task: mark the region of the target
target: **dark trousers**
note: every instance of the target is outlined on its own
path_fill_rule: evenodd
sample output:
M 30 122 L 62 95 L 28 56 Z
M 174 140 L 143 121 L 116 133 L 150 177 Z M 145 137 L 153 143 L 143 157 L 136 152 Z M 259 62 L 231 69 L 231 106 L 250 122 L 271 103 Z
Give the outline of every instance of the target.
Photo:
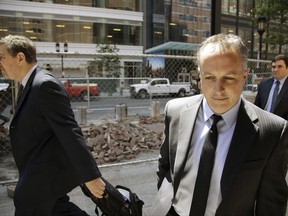
M 89 216 L 85 211 L 81 210 L 78 206 L 68 200 L 71 199 L 66 195 L 58 199 L 53 210 L 52 215 L 53 216 Z
M 66 195 L 62 197 L 57 199 L 56 202 L 54 201 L 49 202 L 49 200 L 38 205 L 33 207 L 28 207 L 26 206 L 22 208 L 24 209 L 16 208 L 15 212 L 15 216 L 89 216 L 85 211 L 81 210 L 78 206 L 68 200 L 71 199 Z
M 173 206 L 172 205 L 169 211 L 166 216 L 179 216 L 176 212 Z

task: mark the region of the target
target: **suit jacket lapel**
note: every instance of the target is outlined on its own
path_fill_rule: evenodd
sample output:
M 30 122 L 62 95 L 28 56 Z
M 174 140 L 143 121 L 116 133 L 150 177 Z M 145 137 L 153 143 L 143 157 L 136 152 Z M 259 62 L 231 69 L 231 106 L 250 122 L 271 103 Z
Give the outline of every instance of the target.
M 270 91 L 274 82 L 274 78 L 270 78 L 269 81 L 268 79 L 266 85 L 263 90 L 266 92 L 263 92 L 264 98 L 263 105 L 264 106 L 260 108 L 264 109 L 267 103 L 269 97 Z
M 288 89 L 288 78 L 286 78 L 286 79 L 277 98 L 275 106 L 276 108 L 277 106 L 287 93 Z
M 229 187 L 236 173 L 237 173 L 248 154 L 251 146 L 254 142 L 256 136 L 258 132 L 258 126 L 253 123 L 257 122 L 258 118 L 256 114 L 253 110 L 248 103 L 242 100 L 239 110 L 238 114 L 237 121 L 232 139 L 225 163 L 221 180 L 221 188 L 222 198 L 225 199 L 225 194 Z
M 19 99 L 19 100 L 16 106 L 14 117 L 15 117 L 19 110 L 31 86 L 35 76 L 37 72 L 41 70 L 41 68 L 40 67 L 36 67 L 34 71 L 32 73 L 28 80 L 21 96 Z
M 202 102 L 202 99 L 201 99 L 188 108 L 184 110 L 180 113 L 179 125 L 178 134 L 178 142 L 176 154 L 175 158 L 174 171 L 174 191 L 176 192 L 178 188 L 181 178 L 182 171 L 186 162 L 187 157 L 188 153 L 188 149 L 190 145 L 193 131 L 193 129 L 198 111 L 200 106 Z

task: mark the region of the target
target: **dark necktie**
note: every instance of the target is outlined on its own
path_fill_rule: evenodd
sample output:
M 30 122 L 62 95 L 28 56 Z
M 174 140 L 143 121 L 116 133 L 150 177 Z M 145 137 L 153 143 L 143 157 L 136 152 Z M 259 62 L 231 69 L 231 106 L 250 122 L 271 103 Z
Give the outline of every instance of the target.
M 279 86 L 280 82 L 278 81 L 276 81 L 275 84 L 274 92 L 273 92 L 271 105 L 270 112 L 273 112 L 274 111 L 277 99 L 279 90 Z
M 22 93 L 23 93 L 24 87 L 21 83 L 20 85 L 17 93 L 17 97 L 16 101 L 18 104 L 18 101 Z
M 217 129 L 217 124 L 223 117 L 213 114 L 213 123 L 210 130 L 206 136 L 203 147 L 200 160 L 198 172 L 194 189 L 194 192 L 190 212 L 190 216 L 203 216 L 205 213 L 206 207 L 209 191 L 211 177 L 214 164 L 215 152 L 217 145 L 218 132 Z

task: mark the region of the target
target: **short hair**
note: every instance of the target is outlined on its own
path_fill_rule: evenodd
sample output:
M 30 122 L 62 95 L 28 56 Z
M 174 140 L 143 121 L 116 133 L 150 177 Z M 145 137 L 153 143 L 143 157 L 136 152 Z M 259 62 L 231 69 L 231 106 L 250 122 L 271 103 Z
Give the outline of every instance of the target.
M 278 61 L 279 60 L 283 60 L 285 63 L 287 69 L 288 65 L 288 56 L 283 54 L 280 54 L 276 56 L 272 61 L 272 63 Z
M 248 55 L 248 50 L 246 46 L 240 36 L 235 35 L 231 34 L 225 34 L 221 33 L 216 35 L 211 36 L 201 43 L 198 50 L 197 55 L 197 61 L 199 69 L 200 69 L 200 61 L 202 57 L 202 53 L 206 47 L 211 46 L 212 50 L 221 53 L 238 53 L 242 60 L 243 71 L 247 69 Z
M 0 45 L 3 44 L 6 46 L 7 51 L 10 55 L 14 57 L 20 52 L 21 52 L 25 55 L 26 61 L 29 64 L 37 62 L 36 52 L 36 48 L 34 44 L 31 40 L 24 36 L 18 35 L 9 35 L 0 39 Z

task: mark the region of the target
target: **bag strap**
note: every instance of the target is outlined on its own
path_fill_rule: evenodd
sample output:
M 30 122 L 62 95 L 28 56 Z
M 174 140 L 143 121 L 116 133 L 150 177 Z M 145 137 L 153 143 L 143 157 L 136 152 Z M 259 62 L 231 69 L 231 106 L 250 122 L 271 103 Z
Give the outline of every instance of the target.
M 116 188 L 118 188 L 126 190 L 130 192 L 132 192 L 130 189 L 124 186 L 120 185 L 116 185 L 115 189 Z
M 117 185 L 116 188 L 118 189 L 122 189 L 128 191 L 129 195 L 129 203 L 130 215 L 137 216 L 142 216 L 142 208 L 144 204 L 144 202 L 140 199 L 139 198 L 136 193 L 133 193 L 130 189 L 126 187 L 121 185 Z
M 80 185 L 81 188 L 83 193 L 88 197 L 93 200 L 94 195 L 93 195 L 84 183 Z M 99 209 L 97 208 L 99 208 L 96 204 L 95 208 L 95 210 L 94 210 L 97 216 L 105 216 L 102 212 L 102 214 L 99 213 Z M 97 204 L 95 202 L 93 203 Z

